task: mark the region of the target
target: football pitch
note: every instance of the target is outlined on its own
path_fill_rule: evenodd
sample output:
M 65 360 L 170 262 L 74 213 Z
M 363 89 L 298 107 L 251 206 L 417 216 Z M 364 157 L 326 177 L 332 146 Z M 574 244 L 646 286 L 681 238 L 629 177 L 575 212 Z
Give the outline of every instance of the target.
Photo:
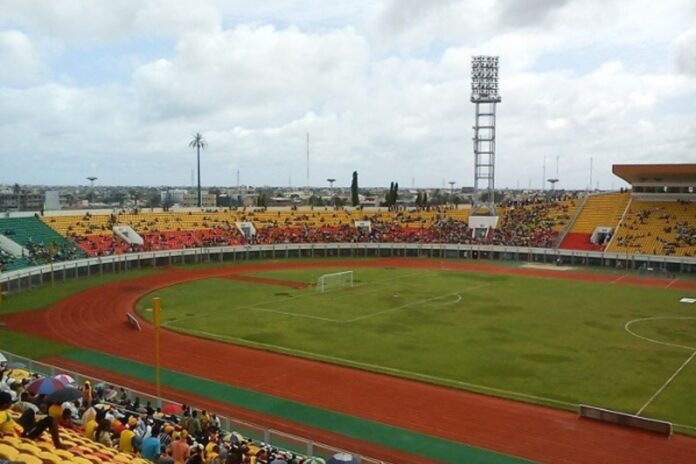
M 676 428 L 689 433 L 696 432 L 696 359 L 696 307 L 678 302 L 685 292 L 678 290 L 511 275 L 488 274 L 439 269 L 377 268 L 350 268 L 349 264 L 342 268 L 296 269 L 199 280 L 161 289 L 138 301 L 137 308 L 142 317 L 151 318 L 151 297 L 162 297 L 164 327 L 198 336 L 301 356 L 508 398 L 570 409 L 582 403 L 675 422 Z M 313 286 L 322 274 L 353 270 L 353 286 L 338 286 L 321 293 Z

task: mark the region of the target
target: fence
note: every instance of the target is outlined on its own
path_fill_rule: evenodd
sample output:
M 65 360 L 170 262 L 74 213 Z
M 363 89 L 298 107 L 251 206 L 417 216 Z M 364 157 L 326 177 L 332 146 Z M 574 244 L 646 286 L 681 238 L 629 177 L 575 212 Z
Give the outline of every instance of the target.
M 297 244 L 211 247 L 138 253 L 83 259 L 33 267 L 0 274 L 0 280 L 4 291 L 12 293 L 24 291 L 56 280 L 63 281 L 77 277 L 123 272 L 136 269 L 187 264 L 274 259 L 332 257 L 425 257 L 443 259 L 460 259 L 522 261 L 553 265 L 594 266 L 635 272 L 640 268 L 661 269 L 669 274 L 686 273 L 696 273 L 696 258 L 659 256 L 538 248 L 456 244 L 388 243 L 322 243 L 318 244 Z
M 389 464 L 383 461 L 361 455 L 350 451 L 336 448 L 332 446 L 245 421 L 219 415 L 224 432 L 236 432 L 257 442 L 263 442 L 278 448 L 291 451 L 299 454 L 327 459 L 339 452 L 346 452 L 360 457 L 362 463 L 369 464 Z M 164 404 L 181 404 L 181 401 L 170 400 L 145 393 L 125 386 L 56 366 L 32 360 L 28 358 L 4 351 L 3 352 L 9 363 L 19 362 L 25 365 L 27 370 L 46 376 L 52 376 L 60 374 L 67 374 L 73 377 L 77 383 L 82 384 L 87 380 L 94 385 L 104 383 L 119 389 L 123 388 L 128 394 L 130 400 L 139 399 L 142 405 L 150 404 L 154 408 L 160 407 Z

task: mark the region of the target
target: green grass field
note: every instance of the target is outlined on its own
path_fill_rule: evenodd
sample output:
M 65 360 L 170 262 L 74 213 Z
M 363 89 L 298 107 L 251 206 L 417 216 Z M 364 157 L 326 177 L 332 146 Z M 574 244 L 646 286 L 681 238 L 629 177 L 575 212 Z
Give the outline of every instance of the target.
M 685 432 L 696 426 L 696 361 L 683 367 L 669 384 L 664 384 L 696 350 L 696 317 L 693 306 L 678 303 L 683 291 L 515 276 L 487 275 L 441 270 L 359 268 L 354 270 L 355 286 L 320 293 L 313 287 L 301 289 L 216 278 L 186 283 L 155 292 L 137 303 L 139 312 L 147 319 L 150 298 L 157 295 L 163 299 L 165 325 L 169 328 L 201 336 L 319 359 L 506 397 L 570 409 L 581 402 L 633 413 L 642 409 L 642 415 L 674 421 Z M 346 269 L 292 270 L 254 274 L 259 277 L 314 283 L 320 274 Z M 624 328 L 628 321 L 657 316 L 662 318 L 630 323 L 630 332 Z

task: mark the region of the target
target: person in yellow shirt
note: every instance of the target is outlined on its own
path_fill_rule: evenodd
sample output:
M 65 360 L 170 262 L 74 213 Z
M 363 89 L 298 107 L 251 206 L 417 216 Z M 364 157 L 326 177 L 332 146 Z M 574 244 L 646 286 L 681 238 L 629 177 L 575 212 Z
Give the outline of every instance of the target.
M 119 439 L 119 443 L 118 447 L 121 452 L 128 453 L 132 453 L 134 450 L 133 442 L 134 444 L 135 433 L 131 429 L 132 426 L 129 424 L 121 433 Z
M 84 426 L 84 432 L 86 437 L 93 440 L 94 438 L 94 433 L 98 425 L 96 418 L 93 418 L 87 422 Z
M 10 435 L 32 439 L 36 439 L 42 435 L 44 431 L 49 430 L 54 444 L 57 448 L 63 448 L 61 443 L 56 420 L 49 416 L 47 416 L 37 421 L 34 409 L 27 409 L 16 423 L 8 411 L 12 405 L 12 397 L 9 393 L 0 391 L 0 436 L 5 435 Z
M 54 403 L 49 406 L 48 411 L 48 415 L 54 419 L 55 421 L 59 421 L 61 418 L 63 413 L 63 409 L 61 405 L 57 403 Z

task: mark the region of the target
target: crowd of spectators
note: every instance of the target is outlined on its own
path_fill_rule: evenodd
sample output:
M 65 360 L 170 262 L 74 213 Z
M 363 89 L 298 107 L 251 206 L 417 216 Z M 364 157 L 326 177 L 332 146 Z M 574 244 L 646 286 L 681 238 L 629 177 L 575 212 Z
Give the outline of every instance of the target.
M 694 255 L 693 251 L 696 247 L 696 223 L 693 217 L 690 222 L 687 215 L 682 214 L 678 216 L 674 211 L 668 211 L 663 208 L 651 206 L 634 212 L 629 210 L 629 217 L 622 226 L 621 234 L 617 237 L 616 244 L 623 248 L 631 248 L 641 252 L 646 252 L 644 243 L 648 242 L 653 243 L 652 248 L 647 251 L 653 254 L 668 255 L 674 255 L 679 254 L 689 257 Z M 685 201 L 676 202 L 685 208 L 691 202 Z
M 29 385 L 39 377 L 33 373 L 19 379 L 11 374 L 17 369 L 9 369 L 5 363 L 0 363 L 0 437 L 7 435 L 37 440 L 45 433 L 50 434 L 55 448 L 71 451 L 70 444 L 61 440 L 60 429 L 69 429 L 110 449 L 161 464 L 303 464 L 311 458 L 245 438 L 238 433 L 223 431 L 220 418 L 216 414 L 184 405 L 172 405 L 172 410 L 152 407 L 150 403 L 142 404 L 138 398 L 131 398 L 128 392 L 102 383 L 93 386 L 87 381 L 81 386 L 67 385 L 81 390 L 80 399 L 58 403 L 49 402 L 51 395 L 31 395 Z M 312 463 L 324 461 L 312 457 Z

